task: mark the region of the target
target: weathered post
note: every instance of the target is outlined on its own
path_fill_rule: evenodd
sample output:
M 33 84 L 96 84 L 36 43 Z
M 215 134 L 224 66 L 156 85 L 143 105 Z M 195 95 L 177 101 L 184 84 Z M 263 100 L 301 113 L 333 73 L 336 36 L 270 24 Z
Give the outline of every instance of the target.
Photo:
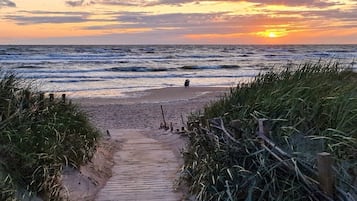
M 66 94 L 62 94 L 62 103 L 65 104 L 66 102 Z
M 45 106 L 44 95 L 44 94 L 42 91 L 39 95 L 39 106 L 40 110 L 43 110 Z
M 260 140 L 260 144 L 263 145 L 265 144 L 264 140 L 260 137 L 263 137 L 267 135 L 269 131 L 269 129 L 267 125 L 268 119 L 262 118 L 263 119 L 258 119 L 258 137 Z
M 161 109 L 163 120 L 163 124 L 165 125 L 163 125 L 166 130 L 167 126 L 164 114 L 163 106 L 161 104 Z
M 199 117 L 201 125 L 203 126 L 201 127 L 207 127 L 208 125 L 208 121 L 205 117 L 204 115 L 200 115 Z
M 317 164 L 319 181 L 321 190 L 325 193 L 332 198 L 333 198 L 335 189 L 334 188 L 334 176 L 332 168 L 332 165 L 333 161 L 330 153 L 324 152 L 317 154 Z
M 181 121 L 182 125 L 185 125 L 184 119 L 182 114 L 180 115 L 181 117 Z
M 24 98 L 22 104 L 22 109 L 27 109 L 31 106 L 30 105 L 31 92 L 27 90 L 25 90 L 24 93 Z
M 54 101 L 54 95 L 55 94 L 51 93 L 49 95 L 49 101 L 52 102 Z
M 236 138 L 240 138 L 242 137 L 242 133 L 243 133 L 241 128 L 241 124 L 242 125 L 240 120 L 238 119 L 234 119 L 236 120 L 232 120 L 230 123 L 230 127 L 231 126 L 234 132 Z
M 268 123 L 268 119 L 262 118 L 260 119 L 258 119 L 258 127 L 259 125 L 258 130 L 259 128 L 258 133 L 259 135 L 266 136 L 269 132 Z

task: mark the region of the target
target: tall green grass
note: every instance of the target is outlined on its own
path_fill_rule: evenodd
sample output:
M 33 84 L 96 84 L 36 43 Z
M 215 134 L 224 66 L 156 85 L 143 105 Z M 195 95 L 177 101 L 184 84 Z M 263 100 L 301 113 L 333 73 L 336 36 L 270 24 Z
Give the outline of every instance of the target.
M 60 193 L 62 188 L 60 178 L 63 166 L 68 165 L 76 168 L 90 160 L 95 150 L 95 146 L 99 135 L 98 131 L 90 125 L 84 113 L 80 111 L 76 105 L 65 103 L 56 99 L 52 102 L 47 99 L 41 99 L 40 94 L 35 92 L 26 81 L 22 80 L 13 74 L 2 73 L 0 81 L 0 113 L 1 117 L 0 128 L 0 200 L 21 200 L 26 196 L 35 196 L 43 198 L 45 200 L 61 200 Z M 26 98 L 32 93 L 30 100 Z
M 184 154 L 185 162 L 183 178 L 189 183 L 191 192 L 196 195 L 198 200 L 314 200 L 314 195 L 298 177 L 299 171 L 304 171 L 303 167 L 296 165 L 295 174 L 285 171 L 283 163 L 272 159 L 271 155 L 261 148 L 256 137 L 257 127 L 257 119 L 264 118 L 269 119 L 270 125 L 269 137 L 293 157 L 290 162 L 297 164 L 297 160 L 304 164 L 316 164 L 316 153 L 326 151 L 333 155 L 337 177 L 337 186 L 353 194 L 357 193 L 356 183 L 357 151 L 357 74 L 336 63 L 324 63 L 319 62 L 303 64 L 296 69 L 288 69 L 278 72 L 270 72 L 259 75 L 251 83 L 243 84 L 231 89 L 231 93 L 204 109 L 204 118 L 209 119 L 217 117 L 222 117 L 228 130 L 230 121 L 239 119 L 241 126 L 239 132 L 235 132 L 235 137 L 239 144 L 225 138 L 221 131 L 213 129 L 199 128 L 191 134 L 188 148 Z M 195 120 L 195 116 L 190 117 Z

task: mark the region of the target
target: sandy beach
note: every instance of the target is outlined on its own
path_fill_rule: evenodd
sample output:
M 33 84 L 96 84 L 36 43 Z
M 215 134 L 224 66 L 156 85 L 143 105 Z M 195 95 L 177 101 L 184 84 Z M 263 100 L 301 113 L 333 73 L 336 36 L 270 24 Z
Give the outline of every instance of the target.
M 116 164 L 112 157 L 115 153 L 120 152 L 121 142 L 108 136 L 106 131 L 112 129 L 140 129 L 146 137 L 154 139 L 163 144 L 171 149 L 179 163 L 182 163 L 180 152 L 184 146 L 185 142 L 184 138 L 177 134 L 159 128 L 163 121 L 161 107 L 162 105 L 164 112 L 165 120 L 168 124 L 172 122 L 174 129 L 179 129 L 183 126 L 182 119 L 186 122 L 187 116 L 191 113 L 200 111 L 206 105 L 228 93 L 229 89 L 220 87 L 191 87 L 189 88 L 179 87 L 156 89 L 130 94 L 122 98 L 104 98 L 72 99 L 72 101 L 80 105 L 81 109 L 85 111 L 89 116 L 90 120 L 95 126 L 101 130 L 105 137 L 94 158 L 90 164 L 81 168 L 81 185 L 69 185 L 70 200 L 95 200 L 96 195 L 105 184 L 111 176 L 110 169 Z M 70 178 L 78 178 L 78 173 L 75 177 L 72 175 L 67 175 L 68 183 L 72 183 Z M 90 185 L 95 180 L 95 185 Z M 84 183 L 86 187 L 83 188 Z
M 162 121 L 161 104 L 165 112 L 165 118 L 168 123 L 172 121 L 174 128 L 182 128 L 181 114 L 186 121 L 186 116 L 192 112 L 200 110 L 207 104 L 222 97 L 226 93 L 228 93 L 228 89 L 221 87 L 192 87 L 188 88 L 180 87 L 169 88 L 155 89 L 133 94 L 128 94 L 128 98 L 103 98 L 73 99 L 73 101 L 79 104 L 83 110 L 87 113 L 94 124 L 103 131 L 114 128 L 135 129 L 151 129 L 158 130 L 159 126 Z

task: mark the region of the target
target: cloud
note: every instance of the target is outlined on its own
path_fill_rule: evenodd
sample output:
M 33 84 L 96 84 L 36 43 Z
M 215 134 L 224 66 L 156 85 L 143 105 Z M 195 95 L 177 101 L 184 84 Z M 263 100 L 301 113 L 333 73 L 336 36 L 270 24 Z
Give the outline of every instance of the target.
M 19 13 L 27 15 L 41 15 L 48 16 L 53 15 L 51 16 L 60 15 L 77 15 L 88 16 L 92 14 L 88 12 L 75 12 L 57 11 L 53 11 L 35 10 L 28 11 L 24 10 L 20 10 L 16 13 Z
M 325 0 L 246 0 L 247 2 L 258 3 L 261 5 L 283 5 L 292 7 L 297 6 L 317 7 L 321 8 L 322 7 L 328 7 L 336 5 L 339 5 L 339 3 L 328 2 Z
M 67 5 L 73 7 L 85 6 L 93 4 L 95 4 L 95 2 L 94 1 L 80 0 L 69 0 L 65 2 L 66 4 Z
M 66 1 L 66 4 L 73 7 L 79 6 L 83 5 L 84 1 L 85 0 L 82 0 L 78 1 Z
M 90 21 L 88 19 L 89 13 L 83 12 L 72 12 L 74 13 L 66 12 L 58 12 L 36 11 L 28 12 L 27 11 L 23 11 L 18 13 L 28 13 L 24 15 L 7 15 L 2 18 L 4 19 L 14 21 L 17 23 L 15 24 L 24 25 L 40 24 L 51 23 L 77 23 Z M 30 14 L 33 16 L 28 16 L 28 14 Z
M 124 13 L 117 17 L 118 21 L 122 22 L 126 24 L 126 26 L 137 27 L 189 27 L 196 26 L 213 25 L 215 20 L 223 22 L 227 20 L 223 13 L 211 13 L 207 14 L 201 13 L 184 13 L 186 14 L 181 13 L 159 14 L 136 13 Z
M 127 1 L 119 0 L 93 0 L 90 2 L 94 4 L 113 5 L 136 6 L 144 6 L 167 5 L 176 5 L 180 6 L 186 3 L 195 3 L 199 4 L 202 0 L 125 0 Z M 319 8 L 332 6 L 339 5 L 339 3 L 333 2 L 329 2 L 325 0 L 244 0 L 247 2 L 256 3 L 260 5 L 275 5 L 296 6 L 319 7 Z M 213 2 L 231 2 L 235 3 L 240 2 L 235 0 L 204 0 L 206 2 L 210 1 Z M 84 0 L 78 1 L 66 1 L 72 3 L 70 4 L 80 5 Z
M 96 26 L 90 26 L 86 29 L 93 30 L 101 30 L 124 29 L 132 29 L 169 30 L 198 30 L 199 28 L 204 29 L 216 29 L 217 27 L 221 27 L 219 30 L 226 30 L 222 27 L 233 27 L 231 23 L 236 23 L 241 19 L 236 16 L 231 16 L 224 12 L 211 13 L 207 14 L 199 13 L 187 13 L 155 14 L 144 12 L 125 12 L 121 13 L 118 13 L 117 16 L 112 16 L 117 20 L 113 20 L 114 23 L 110 25 Z
M 336 10 L 322 11 L 313 11 L 305 12 L 306 14 L 311 15 L 315 15 L 315 16 L 323 18 L 328 21 L 329 20 L 337 19 L 341 21 L 352 21 L 356 23 L 357 25 L 357 9 L 352 10 L 348 11 L 343 11 L 339 9 L 334 9 Z
M 126 12 L 118 14 L 116 23 L 101 26 L 99 25 L 86 27 L 87 30 L 115 30 L 139 30 L 135 32 L 144 32 L 148 33 L 157 32 L 166 32 L 170 30 L 178 35 L 193 34 L 217 34 L 248 33 L 254 31 L 265 29 L 267 22 L 271 25 L 276 25 L 294 23 L 295 27 L 300 27 L 299 20 L 295 17 L 285 17 L 279 18 L 279 21 L 265 14 L 252 15 L 248 16 L 236 15 L 226 12 L 221 12 L 205 14 L 201 13 L 185 13 L 157 14 L 142 12 Z
M 357 25 L 357 6 L 356 8 L 352 8 L 349 10 L 334 9 L 326 10 L 303 11 L 276 11 L 272 12 L 272 14 L 279 15 L 299 15 L 305 19 L 309 21 L 322 21 L 328 23 L 332 21 L 337 20 L 341 22 L 353 22 Z
M 9 0 L 0 0 L 0 8 L 5 7 L 16 7 L 16 4 L 13 2 Z
M 203 13 L 182 13 L 160 14 L 143 13 L 129 12 L 121 13 L 117 18 L 123 27 L 129 28 L 150 27 L 162 28 L 175 27 L 184 27 L 193 29 L 199 27 L 216 27 L 220 26 L 231 27 L 266 25 L 270 23 L 274 23 L 277 19 L 264 14 L 246 15 L 235 15 L 231 13 L 227 12 Z M 300 20 L 292 17 L 279 17 L 279 23 L 286 23 L 295 21 Z

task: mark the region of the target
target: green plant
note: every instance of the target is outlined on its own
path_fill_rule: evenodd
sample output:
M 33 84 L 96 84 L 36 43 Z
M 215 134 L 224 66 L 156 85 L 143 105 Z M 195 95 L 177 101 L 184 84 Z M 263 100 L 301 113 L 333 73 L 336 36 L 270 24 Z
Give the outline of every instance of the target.
M 323 199 L 322 195 L 314 194 L 319 190 L 304 182 L 299 175 L 304 174 L 312 177 L 308 164 L 316 164 L 316 152 L 326 151 L 333 154 L 337 176 L 337 186 L 355 195 L 357 191 L 354 185 L 356 161 L 357 143 L 357 74 L 348 69 L 344 68 L 337 63 L 326 63 L 318 62 L 304 64 L 295 69 L 287 69 L 277 72 L 269 72 L 257 76 L 253 82 L 239 85 L 231 90 L 230 94 L 218 101 L 204 108 L 204 119 L 211 119 L 221 117 L 224 121 L 224 125 L 232 131 L 233 140 L 220 130 L 213 127 L 208 128 L 199 126 L 189 134 L 189 144 L 187 149 L 184 153 L 185 164 L 182 178 L 188 182 L 191 191 L 198 200 L 314 200 Z M 270 123 L 269 137 L 291 157 L 279 161 L 266 149 L 262 148 L 256 134 L 257 130 L 257 120 L 261 118 L 269 119 Z M 229 126 L 230 121 L 239 119 L 240 124 L 239 133 Z M 194 122 L 201 120 L 193 116 L 189 118 Z M 286 164 L 293 168 L 289 169 Z
M 0 111 L 1 115 L 0 128 L 0 178 L 3 182 L 0 186 L 1 196 L 2 200 L 6 200 L 21 199 L 22 196 L 39 196 L 47 200 L 60 200 L 60 191 L 62 187 L 60 184 L 60 177 L 63 166 L 68 165 L 78 167 L 90 160 L 95 150 L 96 143 L 100 133 L 90 124 L 85 115 L 77 106 L 70 103 L 64 103 L 60 100 L 56 99 L 52 101 L 43 98 L 41 94 L 33 91 L 26 81 L 22 80 L 13 74 L 2 74 L 0 81 Z

